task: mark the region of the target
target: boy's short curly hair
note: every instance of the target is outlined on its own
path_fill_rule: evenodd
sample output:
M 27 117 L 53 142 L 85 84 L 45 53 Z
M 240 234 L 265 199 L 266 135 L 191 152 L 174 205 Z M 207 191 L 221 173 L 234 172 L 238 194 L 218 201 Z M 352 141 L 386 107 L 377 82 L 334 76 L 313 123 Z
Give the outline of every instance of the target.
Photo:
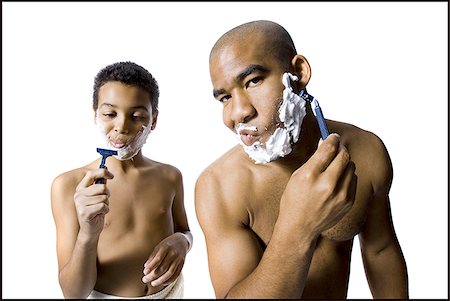
M 99 89 L 106 83 L 112 81 L 118 81 L 128 85 L 140 87 L 149 93 L 152 110 L 153 113 L 158 111 L 159 89 L 158 83 L 151 73 L 144 68 L 132 62 L 127 61 L 125 62 L 118 62 L 107 66 L 100 70 L 96 76 L 94 81 L 93 104 L 94 111 L 96 111 L 98 107 L 98 97 Z

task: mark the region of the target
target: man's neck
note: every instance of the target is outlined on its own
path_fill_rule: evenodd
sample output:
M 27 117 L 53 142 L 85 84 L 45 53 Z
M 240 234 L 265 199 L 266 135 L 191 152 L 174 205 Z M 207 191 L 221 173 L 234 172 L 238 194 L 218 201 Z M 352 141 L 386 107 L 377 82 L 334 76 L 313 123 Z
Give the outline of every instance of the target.
M 318 127 L 317 122 L 311 110 L 307 107 L 307 113 L 303 121 L 298 141 L 291 145 L 292 149 L 291 153 L 284 157 L 275 161 L 283 165 L 289 166 L 291 168 L 297 168 L 303 165 L 312 155 L 316 150 L 318 146 L 319 139 L 321 138 L 320 131 Z

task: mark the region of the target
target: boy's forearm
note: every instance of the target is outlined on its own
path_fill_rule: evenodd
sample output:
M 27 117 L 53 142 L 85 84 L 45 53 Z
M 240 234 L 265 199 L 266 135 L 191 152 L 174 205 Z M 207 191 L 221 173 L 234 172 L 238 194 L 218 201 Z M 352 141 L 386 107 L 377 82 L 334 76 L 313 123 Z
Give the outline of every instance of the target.
M 59 281 L 65 298 L 85 298 L 90 294 L 94 287 L 97 279 L 97 247 L 98 239 L 83 239 L 79 234 L 70 259 L 66 265 L 59 271 Z

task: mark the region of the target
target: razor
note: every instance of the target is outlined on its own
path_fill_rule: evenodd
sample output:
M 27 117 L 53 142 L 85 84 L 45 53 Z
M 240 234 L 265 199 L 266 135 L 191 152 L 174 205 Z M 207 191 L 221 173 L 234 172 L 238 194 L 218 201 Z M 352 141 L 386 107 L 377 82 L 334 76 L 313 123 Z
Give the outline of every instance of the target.
M 105 162 L 108 157 L 113 155 L 117 155 L 118 153 L 117 151 L 113 150 L 98 148 L 97 147 L 97 152 L 101 154 L 102 155 L 102 159 L 99 168 L 106 168 Z M 96 179 L 95 184 L 105 184 L 105 179 L 103 178 L 98 178 L 100 179 Z
M 321 134 L 323 140 L 325 140 L 329 134 L 325 121 L 321 108 L 319 105 L 319 103 L 316 98 L 309 94 L 303 89 L 299 92 L 299 96 L 310 103 L 314 115 L 315 115 Z

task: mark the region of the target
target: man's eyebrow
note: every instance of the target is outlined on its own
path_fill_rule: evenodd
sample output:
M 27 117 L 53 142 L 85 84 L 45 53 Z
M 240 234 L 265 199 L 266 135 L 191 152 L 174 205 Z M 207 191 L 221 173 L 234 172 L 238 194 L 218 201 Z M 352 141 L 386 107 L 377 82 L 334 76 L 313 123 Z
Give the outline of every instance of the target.
M 214 98 L 216 98 L 220 95 L 225 93 L 227 92 L 223 89 L 216 89 L 218 90 L 213 90 L 213 94 Z
M 241 72 L 236 76 L 234 80 L 236 83 L 240 82 L 245 79 L 248 75 L 250 75 L 254 73 L 267 73 L 268 69 L 260 65 L 249 65 Z M 215 99 L 216 97 L 227 92 L 223 89 L 216 89 L 218 90 L 213 90 L 213 95 Z
M 236 76 L 235 81 L 236 82 L 240 82 L 245 79 L 248 75 L 255 73 L 267 73 L 268 71 L 268 69 L 260 65 L 249 65 L 240 73 Z

